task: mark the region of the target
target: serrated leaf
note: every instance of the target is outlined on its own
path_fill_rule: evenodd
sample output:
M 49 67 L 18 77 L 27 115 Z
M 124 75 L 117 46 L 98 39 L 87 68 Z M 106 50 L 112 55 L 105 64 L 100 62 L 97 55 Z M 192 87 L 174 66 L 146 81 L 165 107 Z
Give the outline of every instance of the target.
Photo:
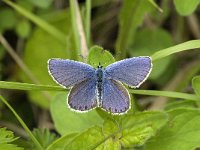
M 103 49 L 102 47 L 98 46 L 92 46 L 94 47 L 90 48 L 90 51 L 88 56 L 87 63 L 91 65 L 96 68 L 97 68 L 97 67 L 99 64 L 103 66 L 104 67 L 108 66 L 110 64 L 115 62 L 115 60 L 111 53 L 108 51 Z
M 122 118 L 121 122 L 116 120 L 105 120 L 103 127 L 96 126 L 92 127 L 85 131 L 72 138 L 72 140 L 64 147 L 62 147 L 62 150 L 66 150 L 69 149 L 73 150 L 86 149 L 90 150 L 93 149 L 101 150 L 106 149 L 119 149 L 123 146 L 124 147 L 130 147 L 137 146 L 142 144 L 148 139 L 156 133 L 167 121 L 167 116 L 165 113 L 161 112 L 143 112 L 135 115 L 128 115 Z
M 24 148 L 21 148 L 13 144 L 7 144 L 3 143 L 5 144 L 0 144 L 0 149 L 3 150 L 24 150 Z
M 195 91 L 195 92 L 199 97 L 200 95 L 200 76 L 197 76 L 193 78 L 192 81 L 192 86 Z
M 74 137 L 78 135 L 77 133 L 70 133 L 72 134 L 68 134 L 63 136 L 52 143 L 47 149 L 48 150 L 64 150 L 65 148 L 67 144 L 68 146 L 68 143 L 72 141 Z
M 33 134 L 38 141 L 45 150 L 51 143 L 57 139 L 57 138 L 55 134 L 50 132 L 49 130 L 45 128 L 46 129 L 35 129 L 33 130 Z M 38 150 L 37 146 L 35 145 L 34 144 L 31 140 L 29 143 L 30 147 L 31 150 Z
M 179 14 L 185 16 L 187 16 L 193 13 L 195 9 L 196 9 L 200 2 L 200 0 L 189 0 L 191 1 L 185 0 L 174 0 L 175 7 Z
M 160 131 L 160 132 L 145 145 L 146 149 L 151 150 L 179 150 L 177 149 L 184 150 L 191 150 L 200 147 L 200 110 L 192 109 L 175 109 L 177 110 L 172 110 L 168 112 L 169 116 L 169 121 Z
M 156 134 L 158 130 L 159 129 L 167 122 L 168 118 L 165 112 L 153 112 L 148 111 L 150 112 L 144 112 L 133 115 L 128 116 L 123 119 L 122 130 L 123 128 L 122 133 L 121 142 L 123 147 L 130 147 L 143 145 L 148 139 Z
M 78 150 L 82 149 L 87 150 L 94 149 L 97 147 L 93 147 L 94 143 L 97 143 L 103 140 L 104 138 L 104 137 L 102 133 L 102 128 L 97 126 L 96 126 L 89 128 L 89 129 L 84 132 L 83 132 L 77 136 L 70 142 L 66 145 L 64 149 L 66 150 L 70 149 L 71 150 Z M 103 147 L 103 145 L 101 145 L 101 148 L 99 147 L 96 149 L 102 149 Z
M 73 111 L 69 109 L 66 102 L 67 100 L 67 92 L 63 92 L 54 97 L 54 98 L 51 103 L 50 111 L 56 128 L 58 132 L 62 135 L 63 135 L 74 132 L 79 132 L 84 130 L 94 125 L 101 125 L 103 122 L 102 118 L 99 116 L 95 110 L 92 110 L 86 113 L 78 113 Z
M 161 49 L 163 49 L 173 45 L 173 41 L 171 35 L 166 31 L 160 28 L 155 28 L 157 29 L 143 29 L 137 32 L 135 37 L 135 41 L 133 45 L 131 46 L 131 50 L 129 51 L 131 56 L 144 56 L 151 55 L 157 51 Z M 171 60 L 171 57 L 167 57 L 156 62 L 154 62 L 152 71 L 150 75 L 151 80 L 152 79 L 156 79 L 163 74 L 169 64 Z
M 6 128 L 0 128 L 0 150 L 22 150 L 24 149 L 17 146 L 17 145 L 11 144 L 9 144 L 17 139 L 19 138 L 14 137 L 14 135 L 12 131 L 6 130 Z
M 5 143 L 9 143 L 14 141 L 18 138 L 15 138 L 13 132 L 8 130 L 5 129 L 7 128 L 0 128 L 0 144 Z

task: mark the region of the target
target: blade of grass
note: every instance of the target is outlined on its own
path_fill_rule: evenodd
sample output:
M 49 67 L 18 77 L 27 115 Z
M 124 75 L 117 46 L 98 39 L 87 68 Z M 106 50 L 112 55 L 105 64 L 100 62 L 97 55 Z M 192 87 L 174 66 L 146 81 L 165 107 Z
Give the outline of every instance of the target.
M 84 59 L 85 58 L 86 58 L 88 54 L 88 49 L 84 31 L 81 17 L 79 8 L 77 0 L 70 0 L 70 7 L 71 17 L 72 21 L 71 19 L 73 30 L 74 38 L 77 52 L 77 56 L 79 55 L 79 51 Z
M 69 89 L 65 89 L 59 86 L 43 85 L 38 85 L 26 83 L 12 82 L 0 81 L 0 88 L 7 89 L 24 90 L 29 90 L 46 91 L 66 91 Z M 175 98 L 179 98 L 198 101 L 200 100 L 200 97 L 197 96 L 193 94 L 182 93 L 180 92 L 167 91 L 149 90 L 137 90 L 129 89 L 129 92 L 135 94 L 144 95 L 159 96 Z
M 68 90 L 66 89 L 65 89 L 59 86 L 55 86 L 41 85 L 31 84 L 27 83 L 13 82 L 0 81 L 0 88 L 7 89 L 23 90 L 28 90 L 43 91 L 59 91 Z
M 85 28 L 87 43 L 89 47 L 90 44 L 90 30 L 91 16 L 91 0 L 86 0 L 86 15 L 85 19 L 86 18 Z
M 74 2 L 74 0 L 70 0 L 70 10 L 71 20 L 73 32 L 75 44 L 75 48 L 77 52 L 76 51 L 76 55 L 78 55 L 78 50 L 80 50 L 80 42 L 79 38 L 78 31 L 76 24 L 76 10 Z
M 178 92 L 169 91 L 165 91 L 151 90 L 135 90 L 129 89 L 129 92 L 135 94 L 144 95 L 159 96 L 167 97 L 176 98 L 186 99 L 189 100 L 200 101 L 200 97 L 199 97 L 194 94 L 190 94 Z
M 17 119 L 28 134 L 32 140 L 39 150 L 44 150 L 40 143 L 39 143 L 30 130 L 24 122 L 20 117 L 11 106 L 0 94 L 0 98 L 5 105 L 7 106 Z
M 52 35 L 56 38 L 61 42 L 65 44 L 66 44 L 66 42 L 67 36 L 57 29 L 48 23 L 38 17 L 32 13 L 18 5 L 9 0 L 3 0 L 3 2 L 4 2 L 8 5 L 15 9 L 18 12 L 33 22 L 47 32 Z
M 188 41 L 174 46 L 158 51 L 151 56 L 153 61 L 155 61 L 170 55 L 175 53 L 183 51 L 188 50 L 199 48 L 200 48 L 200 40 L 190 40 L 192 41 Z
M 163 13 L 162 7 L 161 9 L 157 4 L 156 4 L 154 0 L 148 0 L 159 12 Z

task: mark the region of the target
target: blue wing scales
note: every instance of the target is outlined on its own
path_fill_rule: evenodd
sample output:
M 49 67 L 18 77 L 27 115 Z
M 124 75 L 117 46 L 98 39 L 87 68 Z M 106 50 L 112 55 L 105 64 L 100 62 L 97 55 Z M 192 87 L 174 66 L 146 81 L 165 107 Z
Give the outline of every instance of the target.
M 95 74 L 95 69 L 91 66 L 84 63 L 79 62 L 71 60 L 57 59 L 50 59 L 48 62 L 48 66 L 49 72 L 53 79 L 59 84 L 63 86 L 68 88 L 75 85 L 87 79 L 94 78 Z
M 138 87 L 146 80 L 149 75 L 151 71 L 152 65 L 151 58 L 147 56 L 142 56 L 140 57 L 135 57 L 127 59 L 122 60 L 114 63 L 108 66 L 105 70 L 105 78 L 120 81 L 132 87 Z

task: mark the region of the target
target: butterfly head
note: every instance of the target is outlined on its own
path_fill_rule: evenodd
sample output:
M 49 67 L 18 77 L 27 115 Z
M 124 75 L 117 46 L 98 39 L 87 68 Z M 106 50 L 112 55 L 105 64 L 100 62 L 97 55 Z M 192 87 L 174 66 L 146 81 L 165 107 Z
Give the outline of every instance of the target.
M 98 70 L 99 68 L 102 69 L 103 67 L 99 61 L 99 65 L 97 66 Z

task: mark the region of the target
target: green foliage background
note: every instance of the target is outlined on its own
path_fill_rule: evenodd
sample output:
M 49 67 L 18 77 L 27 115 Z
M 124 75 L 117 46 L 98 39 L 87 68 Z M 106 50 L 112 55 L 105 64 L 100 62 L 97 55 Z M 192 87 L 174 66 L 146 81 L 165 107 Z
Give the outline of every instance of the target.
M 200 55 L 199 51 L 200 45 L 200 21 L 199 17 L 200 13 L 199 5 L 200 0 L 157 0 L 85 0 L 80 1 L 76 0 L 1 0 L 0 5 L 0 98 L 0 149 L 13 150 L 20 150 L 25 149 L 30 150 L 79 150 L 104 149 L 113 150 L 124 149 L 147 150 L 191 150 L 200 148 Z M 66 98 L 69 91 L 58 86 L 49 76 L 47 68 L 47 59 L 55 58 L 71 59 L 84 62 L 96 67 L 100 62 L 104 67 L 118 60 L 137 56 L 151 56 L 153 61 L 153 70 L 148 80 L 138 89 L 128 89 L 132 99 L 132 108 L 126 115 L 114 116 L 98 108 L 87 113 L 82 114 L 71 111 L 66 105 Z

